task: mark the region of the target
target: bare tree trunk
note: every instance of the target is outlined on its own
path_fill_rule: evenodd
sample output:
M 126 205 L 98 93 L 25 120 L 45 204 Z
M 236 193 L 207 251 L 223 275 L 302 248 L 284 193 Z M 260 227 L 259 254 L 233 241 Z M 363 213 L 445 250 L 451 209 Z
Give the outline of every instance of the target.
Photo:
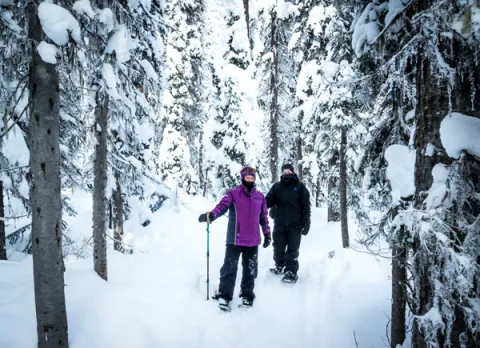
M 278 174 L 278 162 L 279 158 L 278 143 L 278 89 L 277 83 L 278 79 L 278 33 L 276 19 L 276 12 L 272 10 L 271 17 L 271 44 L 273 55 L 273 63 L 270 84 L 270 91 L 272 98 L 270 109 L 270 160 L 270 167 L 272 178 L 272 183 L 276 182 Z
M 60 165 L 59 132 L 60 119 L 59 114 L 59 78 L 55 65 L 49 64 L 42 60 L 36 48 L 37 43 L 43 41 L 43 31 L 37 13 L 38 1 L 31 1 L 27 7 L 28 36 L 32 43 L 32 57 L 29 80 L 29 85 L 31 106 L 29 116 L 30 155 L 31 189 L 32 217 L 32 245 L 37 334 L 39 348 L 68 347 L 68 328 L 65 302 L 64 283 L 64 266 L 62 254 L 62 219 Z
M 0 260 L 7 260 L 6 245 L 5 226 L 4 219 L 0 220 Z M 3 181 L 0 181 L 0 217 L 3 218 L 5 217 L 4 206 L 4 198 Z
M 340 221 L 340 213 L 335 207 L 331 199 L 332 195 L 339 189 L 338 180 L 336 176 L 330 175 L 328 182 L 328 218 L 327 216 L 328 221 Z M 338 166 L 339 153 L 336 149 L 328 163 L 330 173 L 332 173 L 334 168 Z
M 115 204 L 114 233 L 114 250 L 118 251 L 123 252 L 124 250 L 122 246 L 122 238 L 124 229 L 123 224 L 124 224 L 123 209 L 122 193 L 120 185 L 117 179 L 116 185 L 116 189 L 113 195 Z
M 249 0 L 243 0 L 245 15 L 246 20 L 247 34 L 248 39 L 250 42 L 250 27 L 249 22 L 250 24 L 249 11 Z
M 346 154 L 347 136 L 345 127 L 342 127 L 341 134 L 340 161 L 340 178 L 339 182 L 340 188 L 340 212 L 341 226 L 342 240 L 343 248 L 349 248 L 348 216 L 347 199 L 347 175 Z
M 392 295 L 391 318 L 391 326 L 390 337 L 391 348 L 395 348 L 404 343 L 406 336 L 406 307 L 407 295 L 406 291 L 407 273 L 406 267 L 407 255 L 407 250 L 394 244 L 392 251 Z M 401 226 L 398 238 L 403 241 L 405 235 L 404 230 L 405 226 Z
M 200 142 L 199 157 L 198 163 L 199 183 L 199 187 L 203 194 L 204 190 L 204 186 L 206 185 L 204 173 L 203 169 L 204 161 L 204 151 L 203 136 L 203 132 L 201 132 L 199 142 Z
M 94 268 L 96 272 L 102 279 L 107 280 L 107 251 L 106 240 L 107 206 L 106 190 L 107 180 L 107 142 L 108 120 L 108 99 L 105 95 L 102 100 L 97 95 L 97 104 L 95 110 L 95 134 L 96 142 L 95 149 L 94 172 L 93 203 L 93 228 L 94 250 Z
M 302 113 L 300 113 L 298 123 L 298 136 L 296 140 L 297 155 L 298 165 L 297 164 L 298 170 L 298 175 L 301 181 L 302 179 L 303 181 L 303 161 L 302 140 L 300 135 L 301 133 L 301 125 L 303 117 Z

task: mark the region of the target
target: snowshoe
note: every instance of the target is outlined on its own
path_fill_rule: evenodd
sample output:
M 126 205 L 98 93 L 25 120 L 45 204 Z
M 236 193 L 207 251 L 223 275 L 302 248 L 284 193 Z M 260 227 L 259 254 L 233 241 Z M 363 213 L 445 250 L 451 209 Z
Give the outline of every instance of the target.
M 254 298 L 252 299 L 246 297 L 242 297 L 242 303 L 237 306 L 240 308 L 251 308 L 253 306 Z
M 231 311 L 230 305 L 230 301 L 227 300 L 227 299 L 219 297 L 218 300 L 219 307 L 222 311 L 229 312 Z
M 282 282 L 289 284 L 293 284 L 297 282 L 298 278 L 297 274 L 291 271 L 287 271 L 282 279 Z
M 215 293 L 211 298 L 213 300 L 218 300 L 223 296 L 221 296 L 222 294 L 217 291 Z
M 285 267 L 280 266 L 276 266 L 272 268 L 270 268 L 270 270 L 271 272 L 276 275 L 279 275 L 283 273 L 283 268 Z

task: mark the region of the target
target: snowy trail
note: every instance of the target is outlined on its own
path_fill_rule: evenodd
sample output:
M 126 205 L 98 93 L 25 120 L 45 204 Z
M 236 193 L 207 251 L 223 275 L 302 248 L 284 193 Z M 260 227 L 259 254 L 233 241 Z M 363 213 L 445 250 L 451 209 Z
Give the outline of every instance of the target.
M 216 301 L 206 301 L 206 226 L 197 222 L 198 214 L 214 205 L 201 199 L 194 199 L 177 214 L 172 207 L 162 208 L 148 227 L 139 229 L 135 242 L 146 254 L 122 255 L 111 251 L 109 255 L 109 283 L 102 282 L 92 271 L 91 260 L 69 260 L 65 279 L 70 338 L 70 346 L 74 348 L 136 347 L 293 347 L 354 347 L 353 334 L 354 329 L 361 347 L 382 347 L 387 319 L 384 313 L 389 311 L 389 260 L 378 263 L 373 257 L 348 250 L 342 250 L 339 225 L 325 223 L 325 210 L 314 210 L 312 230 L 302 241 L 298 284 L 291 286 L 280 283 L 280 278 L 270 273 L 268 269 L 272 266 L 272 248 L 259 250 L 259 270 L 255 291 L 257 296 L 254 309 L 237 309 L 238 297 L 234 299 L 232 313 L 223 313 L 216 307 Z M 12 348 L 35 348 L 35 320 L 31 258 L 18 262 L 0 263 L 0 346 Z M 227 218 L 216 221 L 211 227 L 210 296 L 218 284 L 219 269 L 223 261 Z M 238 296 L 241 271 L 240 264 L 235 295 Z M 327 253 L 335 249 L 336 255 L 330 259 Z

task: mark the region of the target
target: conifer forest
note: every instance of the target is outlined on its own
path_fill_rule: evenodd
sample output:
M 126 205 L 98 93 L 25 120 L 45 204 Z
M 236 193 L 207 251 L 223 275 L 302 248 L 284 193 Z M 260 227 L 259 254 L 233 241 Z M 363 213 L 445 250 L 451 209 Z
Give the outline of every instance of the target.
M 480 348 L 480 0 L 0 0 L 0 348 L 53 348 L 262 347 L 351 348 Z M 285 164 L 290 164 L 309 193 L 311 228 L 301 238 L 298 283 L 286 286 L 268 270 L 274 265 L 275 223 L 271 214 L 269 224 L 274 236 L 273 247 L 259 247 L 254 307 L 223 314 L 209 297 L 219 285 L 219 271 L 225 257 L 225 231 L 231 226 L 227 215 L 208 225 L 198 223 L 198 215 L 210 211 L 239 184 L 241 168 L 255 168 L 255 189 L 265 194 L 279 181 Z M 240 262 L 234 304 L 237 298 L 244 261 Z

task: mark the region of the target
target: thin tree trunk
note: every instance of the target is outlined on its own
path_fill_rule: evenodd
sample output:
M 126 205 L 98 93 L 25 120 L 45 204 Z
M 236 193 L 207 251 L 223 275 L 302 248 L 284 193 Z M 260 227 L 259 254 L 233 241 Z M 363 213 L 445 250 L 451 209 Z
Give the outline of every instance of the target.
M 115 207 L 114 230 L 114 250 L 118 251 L 123 252 L 124 250 L 122 246 L 122 239 L 124 228 L 123 223 L 124 225 L 123 208 L 122 193 L 120 185 L 117 179 L 116 185 L 116 189 L 113 195 L 114 197 Z
M 339 182 L 340 188 L 340 210 L 341 226 L 342 240 L 343 248 L 349 248 L 348 216 L 347 201 L 347 176 L 346 153 L 347 139 L 346 128 L 342 126 L 341 135 L 340 162 L 340 178 Z
M 109 230 L 113 230 L 113 206 L 111 200 L 108 200 L 108 228 Z
M 97 104 L 95 110 L 96 125 L 95 132 L 96 143 L 95 148 L 94 173 L 93 202 L 93 228 L 94 250 L 94 268 L 96 272 L 102 279 L 107 280 L 107 251 L 106 240 L 107 206 L 106 190 L 107 180 L 107 141 L 108 119 L 108 98 L 105 96 L 103 100 L 97 100 Z
M 60 121 L 59 112 L 59 78 L 55 65 L 49 64 L 42 60 L 36 48 L 37 43 L 43 41 L 43 32 L 37 13 L 38 1 L 31 1 L 27 7 L 28 36 L 32 43 L 32 59 L 29 80 L 29 84 L 31 107 L 29 115 L 30 164 L 31 180 L 32 224 L 32 244 L 34 283 L 38 346 L 39 348 L 68 347 L 68 328 L 65 302 L 64 283 L 64 266 L 62 254 L 62 215 L 60 169 L 59 130 Z
M 299 121 L 298 130 L 298 136 L 296 140 L 297 156 L 298 166 L 297 164 L 298 170 L 298 175 L 301 181 L 302 179 L 303 181 L 303 161 L 302 140 L 300 135 L 302 134 L 301 131 L 301 127 L 303 116 L 302 111 L 299 116 L 299 118 L 298 123 Z
M 199 183 L 199 187 L 203 194 L 204 190 L 204 186 L 206 185 L 205 180 L 205 178 L 203 169 L 204 161 L 204 151 L 203 136 L 203 132 L 201 132 L 199 142 L 200 142 L 199 157 L 198 163 Z
M 248 39 L 250 42 L 250 27 L 249 22 L 250 24 L 249 11 L 249 0 L 243 0 L 245 15 L 246 20 L 247 34 Z
M 272 178 L 272 183 L 276 182 L 278 174 L 278 162 L 279 158 L 278 143 L 278 90 L 277 84 L 278 78 L 278 33 L 276 23 L 276 12 L 272 10 L 271 17 L 271 46 L 273 54 L 272 70 L 270 84 L 270 92 L 272 96 L 272 100 L 270 108 L 270 156 L 270 166 Z
M 335 207 L 332 201 L 332 195 L 339 189 L 338 180 L 335 175 L 330 175 L 328 182 L 328 218 L 327 216 L 328 221 L 340 221 L 340 213 Z M 339 153 L 336 149 L 333 154 L 328 163 L 330 173 L 333 173 L 334 169 L 338 166 Z
M 318 209 L 321 205 L 320 199 L 321 195 L 321 191 L 320 180 L 318 177 L 316 182 L 315 189 L 315 200 L 316 206 Z
M 0 260 L 7 260 L 6 245 L 5 226 L 4 219 L 0 220 Z M 0 217 L 3 218 L 5 217 L 4 206 L 4 198 L 3 181 L 0 181 Z
M 406 266 L 407 254 L 407 250 L 401 246 L 394 245 L 392 249 L 392 295 L 391 318 L 391 326 L 390 337 L 391 348 L 395 348 L 399 345 L 402 345 L 406 337 L 406 307 L 407 295 L 406 291 L 407 273 Z M 402 242 L 405 236 L 404 230 L 405 226 L 401 226 L 398 238 Z

